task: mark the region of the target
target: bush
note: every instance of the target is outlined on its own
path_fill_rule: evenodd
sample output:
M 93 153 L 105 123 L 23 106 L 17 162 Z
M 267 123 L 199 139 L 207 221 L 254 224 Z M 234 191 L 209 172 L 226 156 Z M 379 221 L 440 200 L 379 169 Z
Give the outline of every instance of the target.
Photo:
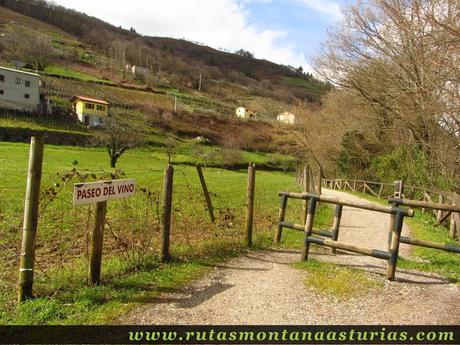
M 387 154 L 381 155 L 373 159 L 370 164 L 370 173 L 373 180 L 386 181 L 392 181 L 400 179 L 404 180 L 407 184 L 426 186 L 444 190 L 449 190 L 455 187 L 455 181 L 447 179 L 441 175 L 438 169 L 432 165 L 424 151 L 420 147 L 402 146 Z

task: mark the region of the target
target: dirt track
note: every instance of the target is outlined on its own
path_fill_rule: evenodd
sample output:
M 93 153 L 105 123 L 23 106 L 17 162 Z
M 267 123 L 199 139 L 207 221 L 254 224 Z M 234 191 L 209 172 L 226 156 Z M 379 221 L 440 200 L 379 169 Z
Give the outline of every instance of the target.
M 295 269 L 290 264 L 299 260 L 299 253 L 290 251 L 251 252 L 217 267 L 203 279 L 180 291 L 162 294 L 154 303 L 137 309 L 122 319 L 119 323 L 130 324 L 456 324 L 460 324 L 460 286 L 449 282 L 435 275 L 419 272 L 410 272 L 397 269 L 396 281 L 388 282 L 385 278 L 386 261 L 343 252 L 333 255 L 314 246 L 311 257 L 369 271 L 384 284 L 382 288 L 373 289 L 367 295 L 344 299 L 318 293 L 304 284 L 307 272 Z M 347 243 L 378 249 L 386 249 L 389 215 L 363 210 L 351 209 L 345 206 L 343 213 L 340 240 Z M 365 201 L 349 194 L 326 190 L 324 194 L 342 198 Z M 401 256 L 409 255 L 409 247 L 402 245 Z M 409 229 L 405 227 L 403 231 L 407 233 Z

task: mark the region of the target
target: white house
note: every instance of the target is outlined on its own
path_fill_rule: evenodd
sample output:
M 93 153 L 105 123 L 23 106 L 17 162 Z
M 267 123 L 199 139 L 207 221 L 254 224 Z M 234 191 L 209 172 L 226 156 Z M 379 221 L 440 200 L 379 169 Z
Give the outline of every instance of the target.
M 293 114 L 289 112 L 283 112 L 283 113 L 278 115 L 276 119 L 277 119 L 277 121 L 282 123 L 291 125 L 295 124 L 297 120 L 296 115 Z
M 131 65 L 127 64 L 125 67 L 126 71 L 130 72 L 134 77 L 146 77 L 150 72 L 150 70 L 148 68 L 140 66 L 135 65 Z
M 257 118 L 255 110 L 244 108 L 246 107 L 238 107 L 235 112 L 236 116 L 240 118 L 247 119 L 256 120 Z
M 36 111 L 39 109 L 40 101 L 40 95 L 39 91 L 40 85 L 40 77 L 38 74 L 4 67 L 0 67 L 0 107 L 10 109 L 32 111 Z

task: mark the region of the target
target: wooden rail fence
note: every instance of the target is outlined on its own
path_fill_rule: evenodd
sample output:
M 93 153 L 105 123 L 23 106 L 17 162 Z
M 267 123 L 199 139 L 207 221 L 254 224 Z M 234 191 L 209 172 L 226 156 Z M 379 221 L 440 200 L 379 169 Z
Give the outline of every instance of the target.
M 406 201 L 410 200 L 414 202 L 421 202 L 416 206 L 412 203 L 413 207 L 420 207 L 423 213 L 429 208 L 434 215 L 439 224 L 447 223 L 450 238 L 460 240 L 460 213 L 457 211 L 460 206 L 460 195 L 455 193 L 435 190 L 421 187 L 406 185 L 402 185 L 401 192 L 401 197 Z M 395 183 L 390 183 L 376 182 L 361 180 L 337 179 L 322 179 L 322 186 L 329 189 L 359 192 L 372 195 L 379 198 L 389 199 L 395 195 Z M 453 205 L 455 210 L 447 209 L 443 206 L 452 207 Z M 426 206 L 431 204 L 431 207 Z
M 456 246 L 451 244 L 418 240 L 405 236 L 401 236 L 404 217 L 413 217 L 414 213 L 413 209 L 401 208 L 402 205 L 409 206 L 431 208 L 440 208 L 439 204 L 418 201 L 399 199 L 390 199 L 392 206 L 387 206 L 347 201 L 321 195 L 306 193 L 279 192 L 281 199 L 277 230 L 275 238 L 276 243 L 281 241 L 283 227 L 296 230 L 303 231 L 305 235 L 301 257 L 301 260 L 307 260 L 311 243 L 332 248 L 333 253 L 337 249 L 348 251 L 381 259 L 387 260 L 387 279 L 394 280 L 397 263 L 400 243 L 431 248 L 454 253 L 460 253 L 460 246 Z M 391 214 L 391 220 L 389 224 L 388 247 L 386 251 L 378 249 L 370 249 L 342 243 L 338 241 L 343 205 L 355 208 L 362 209 Z M 313 229 L 313 223 L 318 202 L 332 203 L 336 205 L 333 225 L 331 230 L 323 230 Z M 307 218 L 304 225 L 290 223 L 285 221 L 287 202 L 289 198 L 303 200 L 308 202 L 307 214 Z M 441 209 L 448 211 L 455 212 L 460 211 L 459 207 L 448 205 L 442 205 Z M 317 237 L 313 235 L 321 236 L 326 238 Z
M 302 261 L 308 260 L 310 245 L 311 243 L 332 248 L 333 249 L 340 249 L 381 259 L 387 260 L 387 279 L 394 280 L 396 270 L 399 250 L 400 240 L 404 217 L 412 217 L 414 213 L 413 210 L 379 205 L 347 201 L 315 194 L 305 193 L 280 192 L 281 202 L 279 213 L 278 225 L 275 242 L 280 242 L 282 235 L 282 228 L 289 228 L 302 231 L 305 233 L 301 257 Z M 349 206 L 355 208 L 387 213 L 395 216 L 395 221 L 390 223 L 391 243 L 389 249 L 385 251 L 378 249 L 370 249 L 338 242 L 340 222 L 343 206 Z M 321 230 L 313 229 L 313 223 L 316 211 L 317 202 L 331 203 L 336 205 L 334 224 L 332 230 Z M 304 226 L 285 222 L 285 217 L 288 198 L 304 200 L 308 201 L 307 219 Z M 312 235 L 319 235 L 327 238 L 316 237 Z

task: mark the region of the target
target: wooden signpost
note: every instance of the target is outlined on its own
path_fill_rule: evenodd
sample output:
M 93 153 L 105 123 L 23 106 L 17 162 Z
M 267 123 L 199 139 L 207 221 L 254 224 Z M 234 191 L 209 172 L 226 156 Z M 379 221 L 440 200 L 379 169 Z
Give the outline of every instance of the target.
M 93 285 L 101 283 L 100 282 L 103 242 L 103 237 L 106 215 L 107 201 L 112 200 L 129 197 L 135 195 L 135 180 L 127 179 L 122 180 L 102 181 L 96 182 L 82 183 L 74 184 L 73 204 L 76 206 L 88 204 L 92 203 L 96 203 L 96 209 L 95 224 L 93 230 L 90 258 L 89 283 Z

